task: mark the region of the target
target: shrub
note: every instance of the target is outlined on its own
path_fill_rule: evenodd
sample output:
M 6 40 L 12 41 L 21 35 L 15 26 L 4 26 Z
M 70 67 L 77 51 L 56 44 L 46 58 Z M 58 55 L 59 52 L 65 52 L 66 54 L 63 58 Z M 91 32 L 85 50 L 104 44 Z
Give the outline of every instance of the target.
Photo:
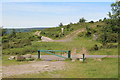
M 83 18 L 82 18 L 80 20 L 79 18 L 79 23 L 83 23 L 87 20 Z
M 104 46 L 101 46 L 101 48 L 117 48 L 118 46 L 119 45 L 108 44 Z
M 99 50 L 99 48 L 96 44 L 89 50 L 94 51 Z
M 88 37 L 91 36 L 92 33 L 90 32 L 86 32 L 86 34 L 84 34 Z
M 94 21 L 90 21 L 89 23 L 94 23 Z
M 108 34 L 107 37 L 107 42 L 117 42 L 118 40 L 118 34 L 116 33 L 111 33 L 113 34 Z
M 82 32 L 78 34 L 78 37 L 81 37 L 85 35 L 85 34 L 86 33 Z
M 7 43 L 3 43 L 2 46 L 3 49 L 6 49 L 10 47 L 11 46 Z
M 97 25 L 97 27 L 101 27 L 101 25 Z

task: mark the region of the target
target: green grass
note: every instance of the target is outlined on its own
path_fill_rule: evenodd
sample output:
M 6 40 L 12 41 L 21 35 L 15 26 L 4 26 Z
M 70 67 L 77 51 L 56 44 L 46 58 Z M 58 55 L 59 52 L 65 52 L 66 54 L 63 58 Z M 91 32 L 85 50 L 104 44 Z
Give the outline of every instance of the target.
M 19 61 L 13 60 L 9 60 L 7 59 L 11 56 L 9 55 L 3 55 L 2 58 L 2 65 L 4 66 L 17 65 L 26 64 L 30 62 L 27 61 Z
M 65 25 L 61 27 L 49 28 L 41 30 L 41 32 L 42 30 L 41 35 L 49 37 L 54 39 L 58 39 L 62 38 L 66 35 L 67 35 L 73 31 L 77 30 L 78 29 L 83 28 L 87 25 L 89 25 L 87 23 L 84 23 L 80 24 L 72 24 L 68 27 L 70 28 L 67 28 L 67 25 Z M 62 35 L 61 30 L 61 28 L 64 28 L 64 35 Z M 58 37 L 55 36 L 58 35 Z
M 74 62 L 68 61 L 65 62 L 67 63 L 66 68 L 65 70 L 61 70 L 49 72 L 37 73 L 38 74 L 33 73 L 35 74 L 26 74 L 14 76 L 10 76 L 10 77 L 15 78 L 118 78 L 118 59 L 116 58 L 103 58 L 102 61 L 97 61 L 93 59 L 86 59 L 86 62 L 84 63 L 82 63 L 78 61 Z
M 91 40 L 93 39 L 88 37 L 84 37 L 76 36 L 76 37 L 73 41 L 69 42 L 37 42 L 37 40 L 40 40 L 35 36 L 33 37 L 34 32 L 26 32 L 22 33 L 17 33 L 17 37 L 14 39 L 19 42 L 19 40 L 23 39 L 27 37 L 27 38 L 32 37 L 33 40 L 31 45 L 24 46 L 20 48 L 11 48 L 3 49 L 3 52 L 2 53 L 7 55 L 22 54 L 37 54 L 37 50 L 71 50 L 76 49 L 78 54 L 79 52 L 80 54 L 80 52 L 83 47 L 87 49 L 88 50 L 90 50 L 96 43 L 99 46 L 101 46 L 101 44 L 95 40 Z M 104 23 L 102 22 L 98 22 L 94 23 L 89 23 L 75 24 L 77 23 L 69 25 L 71 26 L 72 29 L 73 27 L 73 31 L 68 31 L 70 30 L 65 29 L 65 35 L 59 38 L 61 38 L 62 38 L 66 35 L 76 30 L 81 28 L 85 28 L 86 26 L 91 27 L 94 29 L 94 28 L 98 30 L 99 30 L 98 27 L 95 26 L 100 25 L 104 25 Z M 89 51 L 89 54 L 92 55 L 117 55 L 118 51 L 117 48 L 112 48 L 110 49 L 101 49 L 97 51 Z M 44 32 L 47 32 L 47 34 L 52 34 L 61 33 L 60 30 L 61 32 L 61 27 L 58 27 L 54 28 L 50 28 L 41 30 Z M 51 35 L 45 35 L 45 36 L 53 38 Z M 66 28 L 66 26 L 64 26 L 62 27 Z M 54 39 L 58 39 L 58 38 L 54 38 Z M 17 46 L 19 45 L 17 42 Z
M 97 51 L 91 51 L 91 55 L 118 55 L 118 48 L 112 48 L 110 49 L 101 49 Z
M 41 30 L 42 31 L 41 34 L 43 36 L 49 37 L 53 39 L 60 39 L 64 37 L 74 31 L 82 28 L 85 28 L 86 26 L 91 27 L 96 27 L 98 25 L 104 25 L 104 22 L 97 22 L 93 23 L 79 23 L 69 24 L 69 27 L 66 25 L 59 27 L 49 28 Z M 61 28 L 64 28 L 64 35 L 61 34 Z M 57 38 L 56 36 L 57 34 Z
M 3 53 L 13 54 L 17 53 L 21 52 L 19 53 L 26 54 L 37 54 L 37 50 L 73 50 L 75 47 L 77 51 L 77 53 L 81 53 L 80 52 L 83 47 L 87 49 L 88 50 L 90 50 L 96 43 L 98 46 L 102 46 L 101 45 L 100 43 L 96 41 L 91 39 L 92 38 L 82 37 L 78 37 L 73 40 L 74 41 L 68 42 L 38 42 L 34 41 L 33 40 L 32 45 L 28 46 L 26 46 L 23 48 L 16 48 L 3 50 Z M 118 53 L 118 52 L 117 48 L 113 48 L 109 49 L 101 49 L 97 51 L 89 51 L 89 54 L 92 55 L 117 55 Z

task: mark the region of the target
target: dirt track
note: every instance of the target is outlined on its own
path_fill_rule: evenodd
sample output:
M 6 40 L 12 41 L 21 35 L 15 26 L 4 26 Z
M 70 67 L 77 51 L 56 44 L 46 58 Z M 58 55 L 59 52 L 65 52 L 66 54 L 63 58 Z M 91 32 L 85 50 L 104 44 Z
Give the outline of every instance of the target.
M 23 74 L 38 73 L 46 71 L 50 71 L 48 72 L 52 71 L 57 70 L 64 70 L 65 68 L 66 63 L 62 60 L 64 60 L 64 58 L 57 57 L 53 55 L 41 55 L 41 59 L 46 60 L 44 61 L 40 61 L 34 62 L 36 61 L 30 61 L 32 62 L 28 64 L 16 65 L 6 66 L 2 66 L 3 72 L 3 77 L 7 77 L 17 75 Z M 119 56 L 116 55 L 85 55 L 86 58 L 97 58 L 110 57 L 114 57 L 112 58 L 117 57 Z M 73 55 L 71 56 L 73 60 L 75 58 L 78 56 L 76 55 Z M 48 61 L 50 60 L 60 60 L 58 61 Z M 33 56 L 37 58 L 37 55 Z M 65 55 L 66 57 L 68 56 L 66 55 Z
M 61 61 L 57 61 L 53 62 L 49 61 L 39 61 L 35 62 L 32 62 L 28 64 L 18 65 L 7 66 L 3 66 L 3 77 L 7 77 L 17 75 L 23 74 L 38 73 L 46 71 L 62 70 L 64 69 L 65 63 L 66 62 Z
M 58 57 L 53 55 L 41 55 L 41 59 L 46 61 L 50 61 L 50 60 L 59 60 L 59 61 L 62 61 L 65 60 L 65 58 Z M 104 58 L 105 57 L 117 58 L 118 57 L 117 55 L 85 55 L 85 58 Z M 78 55 L 71 55 L 71 57 L 72 59 L 76 59 Z M 37 55 L 34 55 L 35 58 L 39 57 Z M 66 55 L 63 56 L 66 57 L 66 58 L 69 57 Z M 120 57 L 120 56 L 119 57 Z
M 70 41 L 74 38 L 81 32 L 85 31 L 85 28 L 81 28 L 83 29 L 79 29 L 75 31 L 74 31 L 67 35 L 63 38 L 58 40 L 54 40 L 48 37 L 43 36 L 41 37 L 41 41 L 38 42 L 66 42 Z M 38 35 L 39 32 L 37 30 L 36 34 Z

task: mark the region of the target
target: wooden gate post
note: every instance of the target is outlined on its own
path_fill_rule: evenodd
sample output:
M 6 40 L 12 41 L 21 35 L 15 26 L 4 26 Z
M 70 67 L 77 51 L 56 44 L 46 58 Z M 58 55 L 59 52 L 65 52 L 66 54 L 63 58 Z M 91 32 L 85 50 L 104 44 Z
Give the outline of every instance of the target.
M 40 50 L 38 50 L 38 59 L 40 59 Z
M 71 58 L 71 51 L 69 49 L 68 54 L 68 58 Z
M 84 53 L 83 56 L 83 62 L 84 64 L 85 57 Z

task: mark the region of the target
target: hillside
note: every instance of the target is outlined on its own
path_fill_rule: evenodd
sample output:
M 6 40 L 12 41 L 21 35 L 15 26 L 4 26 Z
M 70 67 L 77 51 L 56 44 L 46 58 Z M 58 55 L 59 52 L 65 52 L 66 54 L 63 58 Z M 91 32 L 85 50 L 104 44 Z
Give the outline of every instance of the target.
M 76 23 L 72 24 L 64 25 L 60 27 L 53 28 L 49 28 L 40 30 L 36 30 L 32 32 L 23 32 L 15 33 L 15 35 L 11 34 L 5 34 L 3 37 L 3 54 L 25 54 L 29 53 L 32 54 L 36 54 L 38 49 L 49 50 L 69 50 L 74 51 L 75 49 L 77 53 L 81 53 L 80 52 L 83 47 L 87 49 L 89 52 L 89 54 L 109 54 L 107 55 L 117 54 L 117 48 L 110 48 L 106 49 L 102 48 L 102 45 L 100 41 L 95 39 L 94 41 L 94 38 L 96 37 L 92 36 L 96 34 L 98 38 L 96 39 L 99 39 L 99 35 L 101 34 L 101 28 L 106 24 L 103 22 L 95 22 L 93 23 Z M 61 28 L 64 28 L 64 32 L 62 35 L 61 31 Z M 110 45 L 117 45 L 117 43 L 110 43 Z M 96 44 L 99 49 L 100 50 L 95 50 L 96 48 Z M 41 39 L 46 39 L 47 37 L 47 41 L 45 40 L 43 40 L 43 42 L 41 42 L 42 40 Z M 13 38 L 8 38 L 11 37 Z M 38 35 L 35 35 L 36 34 Z
M 53 39 L 60 39 L 66 37 L 67 37 L 67 35 L 71 34 L 71 35 L 75 33 L 74 30 L 75 31 L 80 31 L 78 30 L 83 29 L 87 27 L 93 27 L 100 26 L 104 24 L 103 22 L 97 22 L 93 23 L 76 23 L 72 24 L 74 23 L 66 25 L 65 25 L 58 27 L 53 28 L 49 28 L 41 30 L 41 36 L 45 36 Z M 62 28 L 64 28 L 64 32 L 62 34 L 61 29 Z M 74 33 L 72 33 L 73 31 Z

